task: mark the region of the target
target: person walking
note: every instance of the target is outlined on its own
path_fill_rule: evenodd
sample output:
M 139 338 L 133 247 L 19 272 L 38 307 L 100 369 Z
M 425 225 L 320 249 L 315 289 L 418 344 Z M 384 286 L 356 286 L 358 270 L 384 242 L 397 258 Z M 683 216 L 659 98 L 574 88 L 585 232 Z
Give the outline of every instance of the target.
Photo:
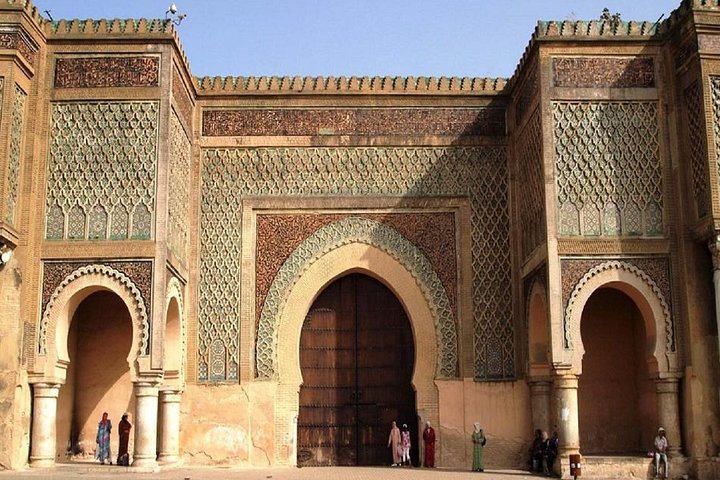
M 96 437 L 97 448 L 95 453 L 95 457 L 103 465 L 107 459 L 109 464 L 112 464 L 111 458 L 110 441 L 110 437 L 112 426 L 111 421 L 106 412 L 102 414 L 102 418 L 98 425 Z
M 407 424 L 403 424 L 401 432 L 401 459 L 402 465 L 407 466 L 412 466 L 410 458 L 411 443 L 410 434 Z
M 392 447 L 392 455 L 393 461 L 392 466 L 400 466 L 400 450 L 401 434 L 399 429 L 395 421 L 392 422 L 391 431 L 388 440 L 388 447 Z

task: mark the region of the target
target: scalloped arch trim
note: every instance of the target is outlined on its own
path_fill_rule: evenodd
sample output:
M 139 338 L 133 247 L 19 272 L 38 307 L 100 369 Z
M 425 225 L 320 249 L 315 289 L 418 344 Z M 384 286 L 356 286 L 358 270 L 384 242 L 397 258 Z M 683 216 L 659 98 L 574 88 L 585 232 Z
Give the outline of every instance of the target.
M 354 243 L 362 243 L 378 248 L 394 258 L 409 271 L 416 280 L 431 310 L 437 333 L 438 355 L 437 373 L 440 378 L 455 378 L 458 374 L 457 333 L 453 314 L 445 289 L 427 257 L 397 231 L 378 222 L 358 217 L 349 217 L 338 222 L 325 226 L 303 241 L 287 259 L 276 276 L 266 296 L 259 322 L 256 343 L 256 376 L 260 379 L 271 379 L 277 377 L 277 344 L 280 316 L 288 294 L 309 266 L 325 254 L 342 246 Z
M 647 285 L 656 296 L 657 300 L 661 306 L 664 318 L 663 319 L 664 328 L 666 339 L 666 343 L 665 347 L 666 353 L 672 353 L 675 349 L 675 342 L 671 316 L 669 307 L 659 287 L 649 275 L 639 268 L 626 262 L 618 261 L 608 261 L 591 268 L 578 282 L 575 286 L 569 298 L 563 321 L 563 326 L 564 334 L 563 345 L 566 350 L 571 350 L 574 348 L 571 330 L 571 319 L 576 306 L 576 302 L 584 287 L 591 279 L 604 272 L 614 270 L 623 270 L 635 276 L 641 282 Z
M 78 268 L 66 277 L 54 291 L 50 298 L 41 318 L 38 341 L 38 354 L 42 356 L 47 355 L 48 333 L 55 330 L 55 326 L 51 320 L 53 310 L 62 307 L 57 301 L 63 292 L 77 281 L 90 275 L 99 275 L 105 277 L 115 284 L 119 291 L 124 291 L 132 301 L 132 305 L 127 305 L 133 320 L 134 337 L 137 341 L 137 349 L 135 353 L 137 357 L 148 356 L 150 352 L 149 334 L 150 330 L 147 310 L 141 292 L 127 275 L 109 266 L 98 264 L 94 264 Z

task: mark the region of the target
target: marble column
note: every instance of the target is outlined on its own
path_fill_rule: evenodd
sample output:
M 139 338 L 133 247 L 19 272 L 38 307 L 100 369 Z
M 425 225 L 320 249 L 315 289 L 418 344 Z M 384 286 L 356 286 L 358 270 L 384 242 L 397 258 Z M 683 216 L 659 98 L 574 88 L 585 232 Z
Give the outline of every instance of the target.
M 713 268 L 713 278 L 715 302 L 716 321 L 718 324 L 718 331 L 720 331 L 720 232 L 716 232 L 708 243 L 708 247 L 711 253 Z M 718 337 L 718 350 L 720 353 L 720 334 Z
M 666 435 L 668 442 L 668 453 L 671 457 L 680 455 L 681 449 L 680 415 L 679 408 L 679 378 L 674 377 L 670 378 L 662 378 L 655 380 L 658 403 L 658 416 L 660 424 L 666 431 Z
M 32 421 L 30 466 L 42 468 L 55 466 L 56 454 L 56 426 L 57 406 L 60 384 L 54 383 L 35 383 L 32 386 L 33 392 Z
M 546 431 L 550 434 L 552 429 L 552 425 L 549 412 L 550 408 L 550 400 L 551 382 L 546 379 L 532 379 L 529 381 L 532 416 L 532 430 L 539 429 Z
M 177 463 L 180 459 L 179 455 L 180 435 L 180 405 L 182 393 L 178 390 L 168 389 L 161 389 L 159 393 L 160 413 L 160 417 L 162 422 L 160 426 L 160 443 L 158 446 L 158 462 L 165 464 Z
M 580 446 L 579 433 L 578 398 L 578 379 L 577 375 L 571 374 L 562 374 L 555 377 L 555 413 L 560 443 L 559 451 L 561 456 L 565 456 L 574 453 L 579 453 Z
M 132 466 L 136 467 L 148 467 L 153 468 L 157 467 L 156 454 L 158 400 L 158 386 L 156 382 L 139 380 L 134 383 L 134 392 L 136 399 L 135 426 L 135 436 L 133 458 Z

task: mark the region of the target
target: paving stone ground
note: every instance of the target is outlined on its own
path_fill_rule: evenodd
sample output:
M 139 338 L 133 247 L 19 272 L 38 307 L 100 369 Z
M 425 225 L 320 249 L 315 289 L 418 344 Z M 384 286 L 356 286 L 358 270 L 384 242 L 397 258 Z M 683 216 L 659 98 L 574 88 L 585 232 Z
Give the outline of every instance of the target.
M 67 479 L 118 480 L 122 479 L 139 480 L 223 480 L 228 479 L 257 480 L 478 480 L 539 480 L 545 477 L 518 470 L 487 470 L 482 473 L 444 469 L 402 468 L 382 467 L 331 467 L 309 468 L 233 468 L 211 467 L 189 467 L 167 468 L 157 472 L 144 472 L 125 467 L 81 464 L 60 465 L 51 470 L 0 471 L 0 480 L 21 479 L 45 479 L 52 480 Z M 590 477 L 582 477 L 583 480 L 590 480 Z

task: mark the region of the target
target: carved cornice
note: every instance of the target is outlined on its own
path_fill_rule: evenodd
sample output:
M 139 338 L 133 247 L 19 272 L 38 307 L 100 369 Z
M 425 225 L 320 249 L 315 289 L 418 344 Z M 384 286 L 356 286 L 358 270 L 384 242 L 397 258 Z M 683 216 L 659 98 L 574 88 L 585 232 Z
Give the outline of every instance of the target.
M 380 94 L 384 93 L 427 94 L 441 93 L 446 94 L 459 94 L 485 92 L 503 92 L 507 82 L 506 78 L 454 77 L 406 77 L 394 76 L 334 77 L 269 76 L 205 77 L 196 77 L 197 87 L 201 93 L 206 92 L 255 93 L 259 94 L 281 92 L 306 93 L 365 93 Z

